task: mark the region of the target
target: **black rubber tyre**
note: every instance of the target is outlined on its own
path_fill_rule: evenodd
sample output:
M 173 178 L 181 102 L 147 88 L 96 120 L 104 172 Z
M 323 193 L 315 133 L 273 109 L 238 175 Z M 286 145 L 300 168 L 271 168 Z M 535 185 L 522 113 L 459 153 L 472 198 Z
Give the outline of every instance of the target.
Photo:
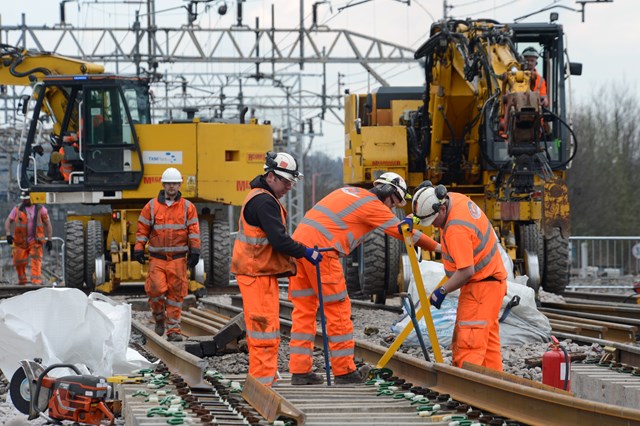
M 358 247 L 348 256 L 344 258 L 343 265 L 344 273 L 348 294 L 351 299 L 360 300 L 364 300 L 365 297 L 361 290 L 358 272 L 360 253 L 361 248 Z
M 569 281 L 569 277 L 570 265 L 568 252 L 569 240 L 563 237 L 559 228 L 554 228 L 550 236 L 545 236 L 545 252 L 546 256 L 544 264 L 545 265 L 542 286 L 545 291 L 558 294 L 563 293 Z
M 30 406 L 31 396 L 29 392 L 29 388 L 25 371 L 21 366 L 15 372 L 11 378 L 9 388 L 9 393 L 13 404 L 22 414 L 30 414 Z
M 385 234 L 386 259 L 387 259 L 385 274 L 385 288 L 386 296 L 393 295 L 399 291 L 398 281 L 401 268 L 401 257 L 404 252 L 404 242 Z M 404 210 L 397 208 L 395 212 L 398 219 L 402 219 L 406 216 Z
M 385 284 L 385 272 L 387 263 L 386 254 L 386 236 L 382 230 L 376 229 L 368 234 L 363 242 L 364 246 L 363 259 L 364 268 L 361 264 L 358 271 L 360 286 L 363 294 L 367 297 L 380 295 L 386 291 Z
M 209 282 L 209 287 L 220 287 L 229 285 L 229 280 L 231 256 L 230 231 L 229 225 L 227 219 L 223 218 L 213 222 L 211 242 L 212 278 Z
M 210 234 L 211 236 L 210 228 L 209 224 L 207 220 L 202 219 L 199 221 L 200 235 L 200 241 L 201 245 L 200 258 L 203 259 L 204 265 L 204 271 L 206 275 L 205 286 L 209 287 L 213 286 L 209 283 L 213 280 L 212 272 L 211 245 Z
M 96 264 L 95 260 L 104 254 L 104 237 L 102 223 L 98 221 L 92 220 L 87 223 L 87 228 L 85 236 L 85 245 L 84 249 L 85 255 L 85 277 L 84 277 L 88 292 L 94 291 L 96 286 L 95 276 L 96 268 Z
M 65 271 L 64 275 L 66 287 L 78 288 L 82 288 L 84 283 L 84 235 L 83 222 L 75 220 L 65 222 L 65 248 L 64 253 Z
M 519 229 L 520 233 L 520 244 L 522 248 L 520 251 L 519 256 L 524 260 L 524 249 L 532 253 L 537 254 L 538 258 L 538 273 L 541 280 L 542 279 L 545 261 L 544 257 L 545 253 L 544 246 L 544 240 L 539 227 L 536 223 L 531 223 L 533 224 L 520 225 Z M 529 271 L 525 271 L 526 274 Z

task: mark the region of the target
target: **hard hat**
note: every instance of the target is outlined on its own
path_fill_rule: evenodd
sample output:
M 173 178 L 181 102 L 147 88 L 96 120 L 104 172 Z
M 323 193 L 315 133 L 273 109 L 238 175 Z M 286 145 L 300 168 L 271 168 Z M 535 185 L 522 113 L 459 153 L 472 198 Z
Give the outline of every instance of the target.
M 267 152 L 264 166 L 265 174 L 271 172 L 272 172 L 281 177 L 286 179 L 291 182 L 297 182 L 298 180 L 303 178 L 303 174 L 299 172 L 297 163 L 293 156 L 287 153 L 281 152 Z
M 437 216 L 443 203 L 447 193 L 446 188 L 442 185 L 438 185 L 437 187 L 429 186 L 424 186 L 417 190 L 414 196 L 412 207 L 414 216 L 420 219 L 420 224 L 423 226 L 427 226 L 431 225 Z
M 532 56 L 536 58 L 540 58 L 538 57 L 540 56 L 537 50 L 533 47 L 527 47 L 522 53 L 522 55 L 523 57 Z
M 170 167 L 165 170 L 162 175 L 161 182 L 164 183 L 182 183 L 183 181 L 182 176 L 179 170 L 175 169 L 177 168 Z
M 20 198 L 22 200 L 30 200 L 30 195 L 28 191 L 21 191 L 19 199 Z
M 407 199 L 411 199 L 411 195 L 407 192 L 407 185 L 405 181 L 399 174 L 392 172 L 387 172 L 382 174 L 379 178 L 374 181 L 374 187 L 377 187 L 379 185 L 391 185 L 394 189 L 395 194 L 401 201 L 403 206 L 405 205 Z

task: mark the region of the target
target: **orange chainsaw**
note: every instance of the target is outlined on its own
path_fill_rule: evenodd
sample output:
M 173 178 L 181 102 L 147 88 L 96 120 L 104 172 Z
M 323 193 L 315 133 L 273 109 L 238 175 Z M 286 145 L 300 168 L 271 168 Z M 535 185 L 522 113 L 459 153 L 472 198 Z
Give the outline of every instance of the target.
M 112 425 L 115 417 L 105 402 L 111 391 L 111 387 L 107 382 L 106 378 L 97 376 L 83 375 L 75 365 L 69 364 L 55 364 L 46 368 L 42 367 L 40 358 L 34 360 L 24 360 L 20 362 L 21 366 L 12 376 L 9 389 L 11 399 L 16 408 L 21 412 L 29 415 L 28 419 L 32 420 L 41 417 L 50 422 L 60 424 L 62 420 L 68 420 L 83 424 L 100 425 L 105 421 Z M 57 368 L 67 368 L 72 370 L 77 374 L 61 377 L 54 377 L 48 376 L 49 371 Z

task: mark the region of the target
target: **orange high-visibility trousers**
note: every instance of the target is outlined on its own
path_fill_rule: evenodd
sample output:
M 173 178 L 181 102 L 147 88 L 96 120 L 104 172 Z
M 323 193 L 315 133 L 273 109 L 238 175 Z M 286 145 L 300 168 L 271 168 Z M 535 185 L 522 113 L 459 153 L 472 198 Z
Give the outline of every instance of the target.
M 335 252 L 326 252 L 320 265 L 327 335 L 332 372 L 336 376 L 348 374 L 356 370 L 354 359 L 354 352 L 353 325 L 351 319 L 351 306 L 346 287 L 341 261 Z M 316 315 L 319 304 L 316 267 L 304 259 L 297 259 L 297 275 L 291 277 L 289 287 L 289 298 L 294 306 L 291 332 L 289 369 L 292 374 L 303 374 L 311 372 L 312 368 L 313 343 L 316 333 Z
M 161 322 L 166 320 L 167 334 L 180 333 L 180 323 L 182 307 L 182 303 L 188 292 L 187 269 L 187 259 L 184 257 L 170 260 L 166 260 L 150 257 L 149 270 L 145 283 L 145 291 L 149 298 L 149 305 L 156 322 Z
M 276 276 L 259 276 L 255 277 L 244 275 L 235 275 L 242 295 L 249 355 L 249 374 L 263 384 L 269 387 L 277 381 L 278 359 L 278 351 L 280 343 L 279 304 L 279 290 Z
M 499 371 L 503 371 L 501 352 L 498 317 L 503 299 L 506 294 L 506 281 L 479 281 L 465 284 L 461 289 L 458 304 L 456 322 L 454 330 L 452 345 L 453 365 L 460 367 L 465 361 L 472 364 L 484 366 L 491 369 Z
M 35 241 L 29 243 L 25 249 L 14 245 L 13 250 L 13 261 L 18 277 L 19 285 L 25 285 L 27 282 L 26 270 L 29 260 L 31 264 L 31 283 L 38 285 L 42 284 L 42 257 L 43 255 L 42 244 Z

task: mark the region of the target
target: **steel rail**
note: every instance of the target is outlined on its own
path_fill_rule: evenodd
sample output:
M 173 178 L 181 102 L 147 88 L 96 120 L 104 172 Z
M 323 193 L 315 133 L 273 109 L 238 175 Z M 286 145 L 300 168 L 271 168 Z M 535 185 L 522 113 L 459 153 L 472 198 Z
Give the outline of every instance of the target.
M 566 291 L 561 295 L 567 300 L 571 300 L 577 303 L 587 303 L 587 301 L 594 301 L 597 303 L 608 302 L 626 305 L 640 304 L 640 294 L 631 292 L 625 295 L 621 294 L 617 294 L 594 292 Z
M 170 343 L 166 340 L 159 336 L 152 330 L 144 326 L 139 320 L 132 319 L 132 327 L 145 336 L 146 342 L 144 345 L 147 350 L 163 361 L 169 370 L 183 377 L 184 380 L 190 387 L 207 386 L 203 379 L 207 366 L 207 361 L 193 355 Z
M 628 305 L 621 306 L 617 305 L 613 306 L 593 303 L 555 303 L 543 302 L 542 307 L 546 308 L 561 309 L 565 311 L 589 313 L 592 314 L 605 315 L 610 318 L 619 317 L 623 318 L 640 319 L 640 306 Z
M 428 387 L 441 393 L 450 394 L 454 399 L 501 416 L 532 425 L 565 425 L 569 424 L 590 425 L 631 425 L 640 423 L 640 410 L 627 408 L 596 402 L 584 400 L 553 391 L 539 389 L 539 383 L 509 376 L 513 382 L 443 364 L 434 364 L 400 353 L 395 353 L 387 365 L 395 374 L 418 386 Z M 355 356 L 375 365 L 387 348 L 356 339 Z M 208 302 L 204 302 L 209 308 L 219 312 L 240 312 L 239 308 Z M 281 333 L 286 335 L 290 334 L 291 321 L 281 319 Z M 316 346 L 322 346 L 322 336 L 316 333 Z

